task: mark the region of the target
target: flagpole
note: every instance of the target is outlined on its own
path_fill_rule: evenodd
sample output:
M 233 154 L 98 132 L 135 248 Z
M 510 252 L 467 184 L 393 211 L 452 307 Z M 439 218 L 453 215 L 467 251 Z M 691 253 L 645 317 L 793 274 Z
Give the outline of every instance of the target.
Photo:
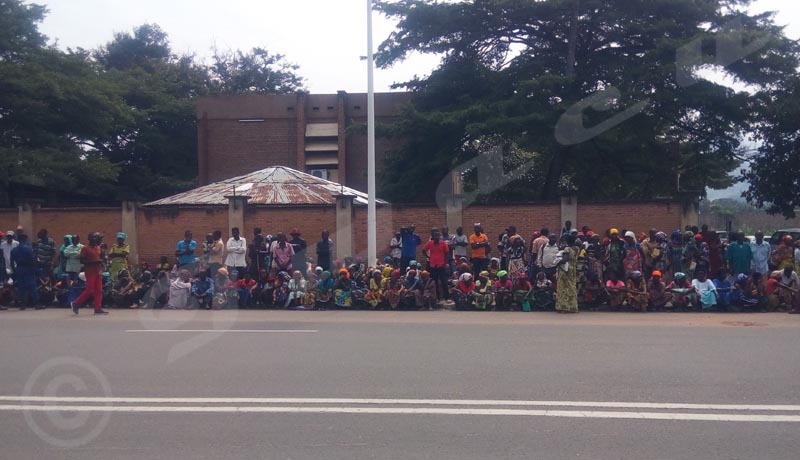
M 367 157 L 368 193 L 368 212 L 367 221 L 368 227 L 367 231 L 368 241 L 368 256 L 367 265 L 369 266 L 375 263 L 377 256 L 377 246 L 376 235 L 377 231 L 376 204 L 375 154 L 375 117 L 374 94 L 374 65 L 372 27 L 372 0 L 367 0 L 367 41 L 368 51 L 367 55 L 368 67 L 368 95 L 367 99 L 368 115 L 368 153 Z

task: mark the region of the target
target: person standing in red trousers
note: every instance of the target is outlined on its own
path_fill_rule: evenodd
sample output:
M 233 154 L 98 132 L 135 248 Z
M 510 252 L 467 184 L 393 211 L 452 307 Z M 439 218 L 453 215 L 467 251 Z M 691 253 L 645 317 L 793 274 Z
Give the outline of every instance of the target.
M 74 314 L 78 315 L 80 305 L 84 304 L 90 297 L 93 297 L 94 309 L 94 315 L 105 315 L 109 313 L 102 309 L 102 274 L 103 268 L 101 256 L 101 249 L 102 235 L 98 232 L 94 232 L 89 235 L 89 245 L 83 247 L 80 254 L 80 258 L 81 262 L 84 266 L 84 272 L 86 279 L 86 287 L 79 297 L 71 303 L 71 307 Z

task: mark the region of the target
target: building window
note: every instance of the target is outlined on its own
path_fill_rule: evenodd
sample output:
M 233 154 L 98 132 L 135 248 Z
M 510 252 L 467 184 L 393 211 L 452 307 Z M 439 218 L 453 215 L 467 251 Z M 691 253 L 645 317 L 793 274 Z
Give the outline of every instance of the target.
M 287 111 L 292 112 L 294 111 L 294 107 L 292 106 L 288 106 L 286 109 Z
M 312 107 L 312 110 L 314 111 L 318 111 L 321 109 L 318 107 Z
M 334 110 L 334 106 L 329 106 L 328 105 L 327 110 L 331 111 L 329 110 Z
M 263 119 L 258 119 L 252 118 L 254 119 L 239 119 L 238 122 L 241 123 L 260 123 L 266 121 Z
M 357 105 L 353 107 L 355 111 L 356 110 L 360 110 L 361 108 L 361 106 Z

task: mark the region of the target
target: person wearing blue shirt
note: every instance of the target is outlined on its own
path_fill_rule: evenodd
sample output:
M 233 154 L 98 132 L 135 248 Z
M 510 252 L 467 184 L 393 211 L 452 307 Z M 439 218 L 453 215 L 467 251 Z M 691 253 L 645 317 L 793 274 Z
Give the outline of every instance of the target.
M 19 245 L 11 251 L 10 258 L 13 269 L 16 287 L 21 310 L 25 310 L 26 307 L 34 307 L 38 302 L 38 293 L 36 281 L 36 258 L 32 248 L 28 241 L 27 235 L 19 233 L 18 237 Z
M 207 274 L 205 270 L 200 270 L 192 285 L 191 291 L 192 295 L 197 301 L 201 308 L 210 309 L 212 308 L 212 303 L 214 292 L 214 282 Z
M 415 225 L 412 224 L 405 228 L 401 228 L 401 238 L 402 242 L 401 255 L 401 266 L 404 272 L 407 267 L 409 262 L 416 259 L 417 246 L 421 244 L 421 238 L 415 231 Z
M 176 256 L 178 259 L 178 264 L 180 269 L 187 269 L 192 274 L 194 274 L 197 260 L 195 253 L 197 246 L 196 241 L 192 239 L 193 233 L 189 230 L 185 230 L 184 239 L 178 242 L 176 249 Z

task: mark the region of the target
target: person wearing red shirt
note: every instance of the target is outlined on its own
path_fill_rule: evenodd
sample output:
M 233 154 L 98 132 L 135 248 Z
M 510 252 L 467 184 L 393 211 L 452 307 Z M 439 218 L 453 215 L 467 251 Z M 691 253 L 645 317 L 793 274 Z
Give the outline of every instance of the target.
M 82 247 L 80 254 L 80 260 L 84 267 L 84 272 L 86 280 L 86 287 L 79 297 L 71 303 L 71 307 L 74 314 L 78 315 L 80 305 L 84 304 L 90 297 L 93 297 L 94 311 L 95 315 L 104 315 L 109 314 L 102 307 L 102 294 L 103 284 L 102 279 L 103 265 L 101 257 L 101 251 L 102 235 L 98 232 L 94 232 L 89 235 L 89 245 Z
M 438 299 L 443 299 L 449 301 L 448 281 L 447 270 L 447 255 L 450 251 L 449 245 L 445 242 L 441 240 L 441 232 L 437 229 L 433 229 L 431 233 L 432 237 L 425 245 L 423 249 L 428 256 L 428 263 L 430 276 L 436 286 Z M 438 293 L 441 288 L 441 294 Z

